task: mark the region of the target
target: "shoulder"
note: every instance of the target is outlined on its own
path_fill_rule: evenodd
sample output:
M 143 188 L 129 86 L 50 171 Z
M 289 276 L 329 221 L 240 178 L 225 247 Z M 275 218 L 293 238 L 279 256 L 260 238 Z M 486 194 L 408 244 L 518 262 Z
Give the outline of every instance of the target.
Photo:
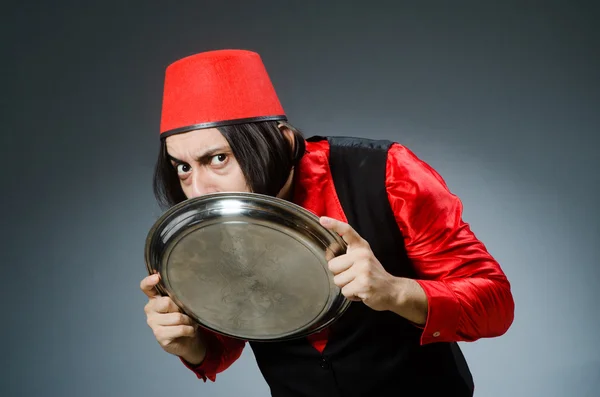
M 363 156 L 360 161 L 370 161 L 376 158 L 384 159 L 387 184 L 404 180 L 428 184 L 432 183 L 445 185 L 444 180 L 435 169 L 406 146 L 398 142 L 384 139 L 374 139 L 359 137 L 333 136 L 314 136 L 306 140 L 306 151 L 309 155 L 322 157 L 329 160 L 332 148 L 339 147 L 343 148 L 343 153 L 349 156 L 358 155 L 366 155 L 372 153 L 379 153 L 379 156 Z
M 395 143 L 391 141 L 382 139 L 373 139 L 360 137 L 338 136 L 314 136 L 306 139 L 306 148 L 308 153 L 321 152 L 329 155 L 331 150 L 341 150 L 343 154 L 351 155 L 359 153 L 367 154 L 370 152 L 386 152 Z
M 401 182 L 406 182 L 410 181 L 411 185 L 425 189 L 430 189 L 436 187 L 447 188 L 446 183 L 440 174 L 427 162 L 418 156 L 409 148 L 399 143 L 393 143 L 388 150 L 386 170 L 386 178 L 388 185 Z

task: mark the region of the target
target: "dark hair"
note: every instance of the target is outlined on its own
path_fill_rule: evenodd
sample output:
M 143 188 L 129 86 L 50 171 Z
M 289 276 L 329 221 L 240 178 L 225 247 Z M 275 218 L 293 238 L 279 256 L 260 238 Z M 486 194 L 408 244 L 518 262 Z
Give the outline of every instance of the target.
M 274 196 L 282 189 L 288 178 L 292 167 L 296 166 L 306 150 L 303 134 L 297 129 L 288 123 L 279 121 L 267 121 L 263 122 L 242 124 L 216 127 L 228 142 L 235 157 L 252 192 Z M 165 139 L 161 139 L 159 153 L 155 168 L 153 184 L 154 194 L 161 208 L 166 209 L 186 199 L 181 187 L 179 179 L 167 155 Z M 293 147 L 278 127 L 280 123 L 292 131 L 294 136 L 294 143 Z

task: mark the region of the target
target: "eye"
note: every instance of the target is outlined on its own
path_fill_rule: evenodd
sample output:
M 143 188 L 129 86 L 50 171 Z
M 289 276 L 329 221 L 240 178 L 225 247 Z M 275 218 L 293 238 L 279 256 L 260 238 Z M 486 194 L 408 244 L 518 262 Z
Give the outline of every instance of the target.
M 182 174 L 188 173 L 190 170 L 190 166 L 187 164 L 177 164 L 176 169 L 177 169 L 177 173 L 181 175 Z
M 226 154 L 220 154 L 213 156 L 211 159 L 211 165 L 214 166 L 221 166 L 225 164 L 228 158 Z

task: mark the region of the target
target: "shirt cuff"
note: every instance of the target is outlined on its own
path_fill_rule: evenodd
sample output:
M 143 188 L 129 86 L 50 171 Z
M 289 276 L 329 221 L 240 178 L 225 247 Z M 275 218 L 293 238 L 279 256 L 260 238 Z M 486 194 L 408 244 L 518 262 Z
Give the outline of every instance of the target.
M 205 382 L 206 382 L 208 377 L 207 376 L 206 371 L 204 367 L 206 362 L 206 359 L 201 363 L 197 365 L 194 365 L 188 362 L 181 357 L 179 357 L 179 358 L 184 365 L 186 367 L 193 372 L 194 372 L 197 377 Z M 216 380 L 214 379 L 210 379 L 214 382 Z
M 452 291 L 443 281 L 429 280 L 414 280 L 418 282 L 425 292 L 428 302 L 428 310 L 426 322 L 420 340 L 421 345 L 438 342 L 454 342 L 456 338 L 461 310 L 460 302 Z
M 184 365 L 186 367 L 194 373 L 197 377 L 205 382 L 209 380 L 215 383 L 222 352 L 221 346 L 211 332 L 206 332 L 204 335 L 204 340 L 206 347 L 206 352 L 204 360 L 200 364 L 194 365 L 186 361 L 182 357 L 178 357 Z

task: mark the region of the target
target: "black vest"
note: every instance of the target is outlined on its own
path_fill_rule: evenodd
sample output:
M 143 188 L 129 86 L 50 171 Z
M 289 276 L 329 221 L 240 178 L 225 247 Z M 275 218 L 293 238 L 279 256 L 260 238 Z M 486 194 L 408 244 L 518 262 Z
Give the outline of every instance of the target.
M 472 376 L 457 343 L 436 343 L 420 346 L 420 330 L 396 313 L 374 311 L 361 302 L 353 302 L 345 314 L 330 327 L 330 337 L 322 355 L 305 338 L 282 342 L 250 343 L 259 367 L 274 397 L 321 397 L 437 396 L 460 397 L 473 395 Z M 387 155 L 391 142 L 341 137 L 312 137 L 311 141 L 327 139 L 330 145 L 330 166 L 337 194 L 349 223 L 370 245 L 375 255 L 391 275 L 414 278 L 414 272 L 404 246 L 402 236 L 389 205 L 385 185 Z

